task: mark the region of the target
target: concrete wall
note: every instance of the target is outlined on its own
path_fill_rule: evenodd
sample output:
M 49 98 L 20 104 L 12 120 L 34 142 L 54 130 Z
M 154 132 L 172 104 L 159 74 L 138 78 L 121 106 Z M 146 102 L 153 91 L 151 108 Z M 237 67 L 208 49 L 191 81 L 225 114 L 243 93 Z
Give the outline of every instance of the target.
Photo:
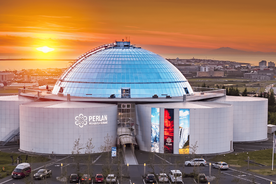
M 267 99 L 263 98 L 253 97 L 244 97 L 226 96 L 225 98 L 221 98 L 216 100 L 216 102 L 231 104 L 233 105 L 233 141 L 240 142 L 260 141 L 267 139 L 267 121 L 268 107 L 268 103 Z
M 232 105 L 216 104 L 210 106 L 210 104 L 205 102 L 198 102 L 194 103 L 180 103 L 168 104 L 167 103 L 167 108 L 173 109 L 171 106 L 174 106 L 174 154 L 178 154 L 179 136 L 179 109 L 190 109 L 190 146 L 194 146 L 196 154 L 207 154 L 229 152 L 231 151 L 233 140 L 233 110 Z M 164 140 L 164 107 L 166 105 L 162 104 L 158 105 L 154 104 L 152 105 L 149 104 L 145 105 L 137 105 L 139 119 L 138 123 L 141 131 L 139 136 L 137 136 L 137 140 L 141 150 L 146 151 L 151 151 L 151 107 L 160 108 L 160 153 L 164 152 L 163 148 Z M 190 151 L 191 154 L 191 148 Z
M 8 137 L 9 137 L 13 134 L 19 131 L 19 105 L 31 101 L 31 99 L 26 98 L 15 95 L 13 96 L 1 96 L 0 99 L 0 141 L 6 141 Z
M 110 151 L 103 148 L 106 144 L 105 140 L 107 135 L 110 136 L 110 146 L 116 146 L 117 126 L 117 106 L 108 104 L 83 103 L 77 102 L 38 102 L 36 103 L 31 103 L 20 106 L 20 140 L 21 138 L 20 150 L 39 153 L 47 153 L 51 154 L 52 152 L 56 154 L 71 154 L 76 140 L 80 139 L 81 146 L 84 147 L 90 138 L 92 138 L 92 144 L 96 147 L 91 151 L 96 152 Z M 101 115 L 107 116 L 107 124 L 97 124 L 89 125 L 89 116 L 103 116 Z M 83 114 L 83 120 L 87 121 L 87 125 L 79 126 L 78 118 Z M 85 153 L 85 149 L 81 149 L 81 153 Z M 106 122 L 97 120 L 97 122 Z

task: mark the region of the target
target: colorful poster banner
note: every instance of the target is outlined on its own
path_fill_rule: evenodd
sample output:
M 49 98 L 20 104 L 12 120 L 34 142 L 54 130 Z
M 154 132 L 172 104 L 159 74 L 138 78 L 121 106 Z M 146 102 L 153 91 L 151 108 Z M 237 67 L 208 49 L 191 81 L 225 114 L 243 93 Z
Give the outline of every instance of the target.
M 188 109 L 180 109 L 179 112 L 179 154 L 189 154 L 189 147 L 190 129 L 190 110 Z
M 155 152 L 159 153 L 160 134 L 159 128 L 160 124 L 160 112 L 159 108 L 151 108 L 151 152 Z
M 164 109 L 164 153 L 173 153 L 173 149 L 174 135 L 174 109 Z

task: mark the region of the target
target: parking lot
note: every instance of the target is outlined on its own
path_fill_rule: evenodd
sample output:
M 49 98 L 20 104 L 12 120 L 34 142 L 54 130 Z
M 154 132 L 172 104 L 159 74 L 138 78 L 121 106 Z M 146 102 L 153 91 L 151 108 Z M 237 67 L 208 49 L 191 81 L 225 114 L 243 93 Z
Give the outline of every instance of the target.
M 207 166 L 194 166 L 188 167 L 184 165 L 185 161 L 191 159 L 192 155 L 185 156 L 181 155 L 169 155 L 150 153 L 137 150 L 136 149 L 135 154 L 139 165 L 125 165 L 123 160 L 117 158 L 112 160 L 105 154 L 95 154 L 90 164 L 87 159 L 83 159 L 79 164 L 79 173 L 91 173 L 91 176 L 93 177 L 98 173 L 105 175 L 109 173 L 113 173 L 118 176 L 121 173 L 117 179 L 119 184 L 142 184 L 146 183 L 144 174 L 153 173 L 157 175 L 162 172 L 168 175 L 171 170 L 179 170 L 186 175 L 193 173 L 204 173 L 208 178 L 210 173 L 208 163 L 212 156 L 203 156 L 207 161 Z M 33 174 L 40 168 L 46 168 L 52 170 L 52 177 L 44 180 L 35 180 L 31 177 L 27 177 L 22 179 L 13 179 L 9 176 L 0 180 L 0 184 L 10 184 L 39 183 L 43 184 L 47 183 L 51 184 L 60 183 L 65 183 L 58 180 L 57 178 L 62 177 L 68 178 L 71 173 L 77 173 L 77 164 L 75 158 L 71 156 L 60 156 L 53 158 L 49 162 L 40 164 L 33 164 L 32 168 Z M 270 184 L 271 181 L 276 184 L 276 176 L 261 176 L 247 172 L 245 168 L 231 167 L 227 170 L 221 171 L 217 169 L 211 168 L 211 176 L 215 177 L 215 179 L 209 183 L 221 183 L 225 184 L 240 183 L 245 183 Z M 234 144 L 235 151 L 240 152 L 269 148 L 269 145 L 272 145 L 271 139 L 267 140 L 268 141 L 257 143 L 240 143 Z M 18 146 L 12 145 L 13 146 L 0 147 L 0 151 L 13 152 L 18 152 Z M 183 183 L 197 183 L 196 179 L 189 177 L 183 177 Z M 94 179 L 92 177 L 92 183 L 93 183 Z M 63 166 L 61 168 L 61 162 Z

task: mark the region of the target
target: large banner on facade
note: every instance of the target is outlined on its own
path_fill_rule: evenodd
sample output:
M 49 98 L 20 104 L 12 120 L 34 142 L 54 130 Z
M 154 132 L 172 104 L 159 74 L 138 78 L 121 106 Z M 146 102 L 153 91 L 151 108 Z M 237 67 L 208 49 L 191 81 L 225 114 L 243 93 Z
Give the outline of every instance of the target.
M 179 154 L 189 154 L 189 147 L 190 129 L 190 110 L 188 109 L 180 109 L 179 112 Z
M 160 124 L 160 115 L 159 110 L 160 112 L 159 108 L 151 108 L 151 152 L 155 152 L 159 153 L 159 146 L 160 140 L 159 142 L 160 134 L 159 128 Z
M 164 153 L 173 153 L 173 149 L 174 135 L 174 109 L 164 109 Z

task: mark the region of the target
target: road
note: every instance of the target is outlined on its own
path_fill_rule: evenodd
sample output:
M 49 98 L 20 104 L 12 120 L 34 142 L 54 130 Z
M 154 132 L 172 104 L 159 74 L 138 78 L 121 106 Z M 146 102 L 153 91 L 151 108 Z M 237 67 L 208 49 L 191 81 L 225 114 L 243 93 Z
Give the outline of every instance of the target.
M 131 165 L 127 166 L 119 159 L 110 160 L 108 153 L 98 154 L 93 154 L 93 158 L 80 161 L 80 173 L 93 173 L 92 176 L 98 173 L 106 174 L 122 172 L 121 184 L 144 184 L 143 177 L 145 173 L 156 173 L 165 172 L 168 174 L 170 170 L 177 169 L 186 174 L 195 172 L 198 173 L 205 173 L 207 177 L 209 174 L 209 166 L 197 167 L 185 167 L 183 163 L 186 160 L 192 158 L 191 154 L 188 156 L 161 154 L 150 153 L 137 150 L 136 149 L 135 154 L 139 165 Z M 61 157 L 61 156 L 56 159 L 52 159 L 51 162 L 45 165 L 41 164 L 33 164 L 32 168 L 34 172 L 41 168 L 52 169 L 52 178 L 48 178 L 44 180 L 33 180 L 32 177 L 27 177 L 23 179 L 12 179 L 10 176 L 0 180 L 0 184 L 24 184 L 29 182 L 33 183 L 44 184 L 46 183 L 53 184 L 63 183 L 56 179 L 62 175 L 68 176 L 72 173 L 77 173 L 77 167 L 76 160 L 71 155 L 66 157 L 65 156 Z M 211 169 L 211 175 L 217 178 L 209 183 L 222 183 L 224 184 L 241 183 L 249 184 L 254 182 L 258 184 L 270 184 L 271 178 L 269 180 L 265 177 L 254 175 L 243 170 L 232 167 L 228 170 L 222 171 L 212 168 Z M 272 143 L 271 136 L 267 141 L 263 142 L 247 143 L 235 143 L 234 146 L 235 152 L 240 152 L 258 150 L 271 148 Z M 0 147 L 0 150 L 5 151 L 18 151 L 17 145 L 9 145 L 11 146 Z M 184 178 L 185 184 L 193 182 L 195 181 L 191 178 Z M 276 176 L 272 183 L 276 184 Z M 63 163 L 64 167 L 61 167 L 61 163 Z M 208 163 L 209 157 L 206 157 Z

